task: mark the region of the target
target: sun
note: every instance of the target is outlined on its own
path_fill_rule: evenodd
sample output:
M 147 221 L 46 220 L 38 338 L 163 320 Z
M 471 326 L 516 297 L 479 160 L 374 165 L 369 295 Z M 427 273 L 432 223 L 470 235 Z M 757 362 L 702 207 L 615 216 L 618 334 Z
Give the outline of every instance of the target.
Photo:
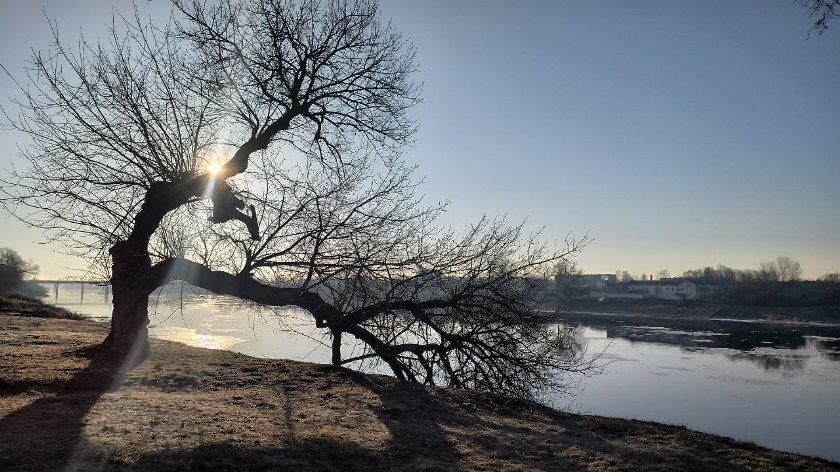
M 220 170 L 222 166 L 219 162 L 213 162 L 209 164 L 207 169 L 209 173 L 213 174 L 217 174 Z

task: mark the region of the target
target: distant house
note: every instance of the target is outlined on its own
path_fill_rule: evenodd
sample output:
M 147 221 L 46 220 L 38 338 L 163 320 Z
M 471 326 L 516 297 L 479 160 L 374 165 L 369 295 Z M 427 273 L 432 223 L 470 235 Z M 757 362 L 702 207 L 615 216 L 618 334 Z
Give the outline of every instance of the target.
M 626 282 L 618 282 L 606 283 L 603 288 L 590 291 L 590 297 L 628 299 L 690 300 L 714 300 L 723 298 L 729 291 L 732 284 L 728 281 L 708 279 L 678 278 L 664 278 L 659 280 L 637 280 Z
M 686 278 L 682 280 L 687 280 L 695 284 L 696 288 L 696 299 L 701 300 L 719 300 L 724 298 L 734 289 L 734 281 L 730 280 L 720 279 Z
M 670 279 L 639 281 L 631 281 L 627 283 L 627 292 L 632 293 L 643 294 L 647 298 L 666 300 L 691 300 L 697 298 L 697 288 L 694 283 L 686 279 Z
M 610 284 L 616 284 L 616 274 L 571 274 L 564 276 L 559 275 L 554 277 L 554 291 L 565 294 L 569 296 L 586 296 L 589 292 L 603 290 Z
M 580 276 L 580 285 L 586 287 L 589 291 L 598 290 L 603 290 L 610 284 L 614 284 L 617 282 L 617 278 L 615 274 L 584 274 Z

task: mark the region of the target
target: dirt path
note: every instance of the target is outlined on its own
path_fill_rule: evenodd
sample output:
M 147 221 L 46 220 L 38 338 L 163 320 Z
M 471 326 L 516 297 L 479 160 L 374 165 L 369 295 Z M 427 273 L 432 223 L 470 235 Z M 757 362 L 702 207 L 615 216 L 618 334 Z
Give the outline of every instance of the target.
M 840 470 L 840 464 L 771 450 L 677 427 L 645 422 L 561 413 L 536 404 L 468 391 L 427 389 L 401 384 L 388 377 L 363 375 L 331 367 L 290 361 L 257 359 L 229 352 L 206 350 L 153 339 L 151 357 L 138 368 L 126 372 L 121 366 L 80 356 L 77 349 L 100 341 L 107 334 L 104 326 L 89 322 L 0 315 L 0 470 L 88 470 L 107 469 L 164 470 L 203 469 L 226 470 L 268 469 L 345 470 Z

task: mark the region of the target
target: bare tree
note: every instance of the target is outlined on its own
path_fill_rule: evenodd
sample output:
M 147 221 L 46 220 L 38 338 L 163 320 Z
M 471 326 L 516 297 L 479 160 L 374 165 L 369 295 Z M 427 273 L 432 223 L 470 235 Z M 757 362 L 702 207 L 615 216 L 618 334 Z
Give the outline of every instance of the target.
M 583 270 L 577 266 L 577 262 L 571 258 L 563 258 L 555 265 L 555 285 L 561 297 L 567 299 L 575 295 L 579 291 L 582 282 Z
M 776 258 L 775 263 L 778 273 L 778 280 L 784 282 L 790 282 L 799 280 L 802 273 L 802 271 L 800 263 L 786 256 L 781 256 Z
M 757 274 L 759 279 L 767 281 L 790 282 L 799 280 L 802 272 L 800 263 L 786 256 L 778 256 L 775 260 L 767 262 L 762 262 L 759 267 Z
M 737 278 L 740 271 L 724 265 L 720 264 L 714 268 L 709 266 L 703 267 L 705 268 L 692 269 L 684 271 L 682 277 L 693 278 L 700 278 L 718 280 L 734 280 Z
M 623 282 L 629 282 L 633 280 L 632 276 L 628 271 L 624 270 L 617 270 L 616 273 L 616 277 L 618 281 Z
M 136 16 L 117 20 L 105 45 L 81 41 L 78 49 L 69 49 L 56 32 L 54 50 L 33 56 L 27 78 L 19 85 L 25 96 L 11 124 L 33 140 L 23 154 L 29 165 L 7 177 L 3 205 L 96 265 L 110 258 L 114 306 L 111 331 L 103 346 L 111 352 L 140 354 L 147 348 L 148 296 L 161 285 L 175 279 L 262 305 L 295 305 L 310 311 L 316 325 L 331 332 L 334 365 L 380 358 L 398 378 L 430 384 L 477 388 L 528 397 L 535 387 L 557 386 L 557 370 L 574 371 L 587 367 L 582 356 L 568 356 L 570 336 L 549 326 L 534 302 L 550 266 L 560 259 L 578 251 L 586 241 L 572 240 L 556 251 L 499 220 L 484 219 L 460 233 L 434 224 L 441 208 L 424 206 L 417 194 L 411 170 L 398 155 L 415 130 L 408 110 L 419 101 L 419 89 L 412 81 L 414 50 L 390 24 L 380 22 L 374 1 L 254 0 L 174 0 L 175 19 L 163 26 L 149 25 Z M 362 351 L 342 356 L 343 335 L 355 338 Z
M 817 279 L 818 281 L 831 282 L 836 283 L 840 282 L 840 272 L 835 272 L 833 273 L 827 273 L 823 275 Z
M 756 272 L 756 276 L 758 280 L 768 282 L 774 281 L 778 281 L 780 276 L 776 264 L 772 261 L 768 262 L 764 262 L 760 263 L 758 270 Z
M 801 5 L 808 9 L 811 13 L 811 17 L 816 18 L 811 30 L 815 30 L 820 34 L 827 30 L 829 21 L 837 18 L 840 13 L 840 0 L 800 0 Z

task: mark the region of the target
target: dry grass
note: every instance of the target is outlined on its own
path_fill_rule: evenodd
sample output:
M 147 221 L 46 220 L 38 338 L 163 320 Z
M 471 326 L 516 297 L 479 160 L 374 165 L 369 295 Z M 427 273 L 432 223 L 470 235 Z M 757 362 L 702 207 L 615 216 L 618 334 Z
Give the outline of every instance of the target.
M 51 318 L 81 320 L 86 318 L 79 314 L 54 305 L 46 304 L 35 298 L 20 294 L 13 293 L 0 296 L 0 312 L 5 313 L 11 313 L 26 316 L 45 318 Z
M 220 470 L 272 469 L 345 470 L 840 470 L 840 464 L 773 450 L 676 427 L 644 422 L 566 414 L 536 404 L 468 391 L 426 389 L 398 383 L 387 377 L 367 376 L 336 368 L 289 361 L 257 359 L 224 351 L 203 350 L 154 339 L 150 359 L 128 373 L 112 362 L 82 356 L 79 349 L 100 341 L 107 334 L 104 326 L 88 322 L 0 315 L 0 470 L 114 469 L 159 470 L 207 469 Z

